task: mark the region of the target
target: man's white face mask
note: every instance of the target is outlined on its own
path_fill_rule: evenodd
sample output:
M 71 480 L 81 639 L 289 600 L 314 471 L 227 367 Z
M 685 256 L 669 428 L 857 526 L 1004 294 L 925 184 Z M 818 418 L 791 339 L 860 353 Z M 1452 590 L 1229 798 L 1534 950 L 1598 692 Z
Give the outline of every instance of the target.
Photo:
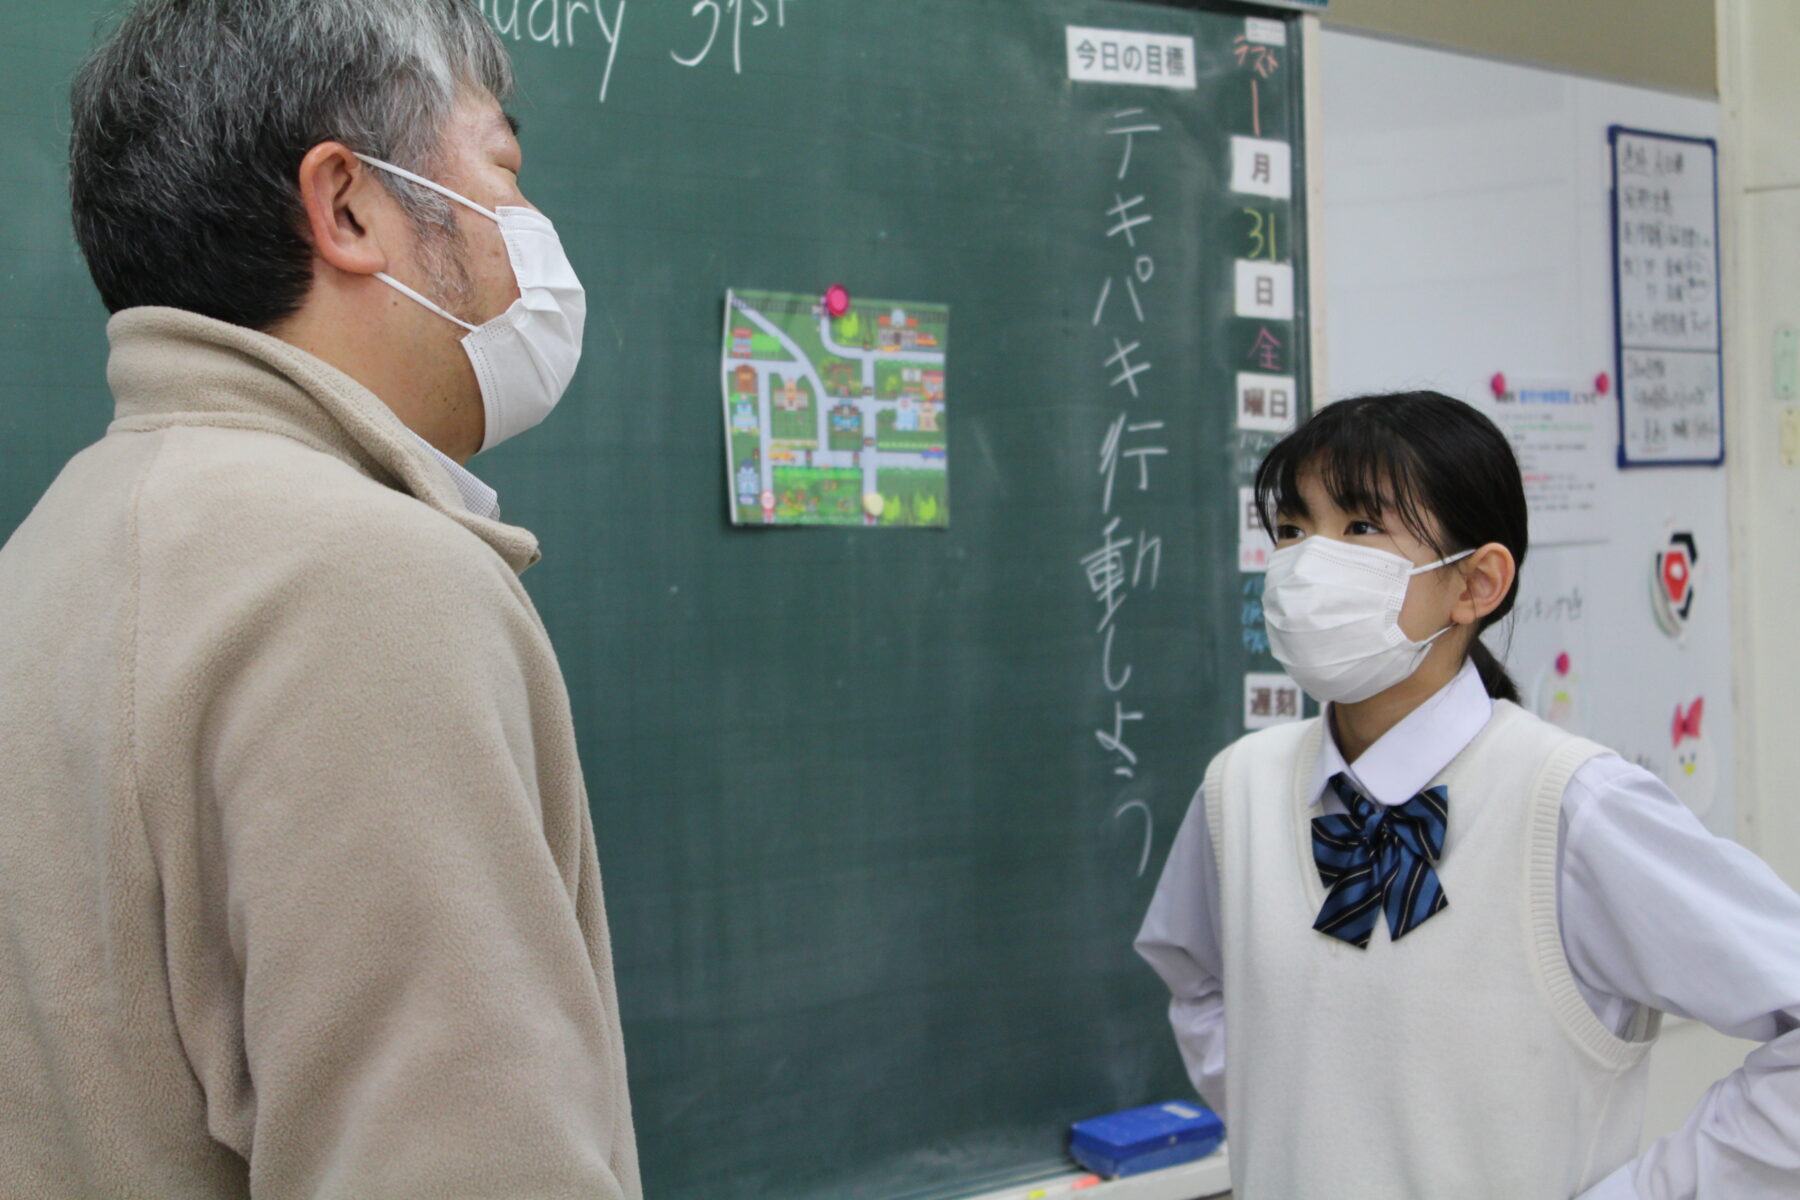
M 504 312 L 477 327 L 461 320 L 433 301 L 382 271 L 376 277 L 425 307 L 469 331 L 461 340 L 478 380 L 485 413 L 484 451 L 542 422 L 554 408 L 574 374 L 580 356 L 586 307 L 585 293 L 549 219 L 531 208 L 502 206 L 492 211 L 437 183 L 392 164 L 358 153 L 359 160 L 435 191 L 498 223 L 521 294 Z

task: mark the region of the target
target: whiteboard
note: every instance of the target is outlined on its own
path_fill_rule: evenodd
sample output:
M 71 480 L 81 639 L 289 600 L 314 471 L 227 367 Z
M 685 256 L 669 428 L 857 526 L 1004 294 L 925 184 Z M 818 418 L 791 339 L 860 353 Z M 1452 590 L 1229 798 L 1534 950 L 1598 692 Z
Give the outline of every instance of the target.
M 1614 368 L 1609 126 L 1620 125 L 1708 139 L 1718 134 L 1717 104 L 1329 30 L 1321 54 L 1324 323 L 1327 343 L 1320 399 L 1413 388 L 1439 389 L 1504 417 L 1490 382 L 1503 372 L 1511 390 L 1559 383 L 1589 393 Z M 1617 468 L 1618 407 L 1593 406 L 1593 496 L 1552 545 L 1534 544 L 1524 564 L 1516 617 L 1488 635 L 1533 707 L 1663 776 L 1717 834 L 1734 834 L 1727 496 L 1724 469 L 1696 467 Z M 1696 551 L 1685 621 L 1657 600 L 1659 562 L 1675 573 L 1684 534 Z

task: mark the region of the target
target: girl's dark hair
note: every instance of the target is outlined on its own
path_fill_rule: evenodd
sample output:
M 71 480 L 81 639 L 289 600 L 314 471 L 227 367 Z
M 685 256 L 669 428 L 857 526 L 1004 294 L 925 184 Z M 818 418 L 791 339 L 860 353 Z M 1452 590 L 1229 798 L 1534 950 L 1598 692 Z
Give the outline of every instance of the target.
M 1258 469 L 1254 487 L 1259 518 L 1272 537 L 1278 512 L 1307 516 L 1297 479 L 1313 471 L 1336 507 L 1380 519 L 1388 510 L 1442 558 L 1492 542 L 1505 546 L 1522 568 L 1528 546 L 1528 512 L 1520 470 L 1511 446 L 1493 422 L 1471 406 L 1435 391 L 1364 396 L 1324 406 L 1271 450 Z M 1468 647 L 1489 695 L 1519 703 L 1518 687 L 1478 635 L 1510 614 L 1518 591 L 1518 578 L 1495 611 L 1483 618 Z

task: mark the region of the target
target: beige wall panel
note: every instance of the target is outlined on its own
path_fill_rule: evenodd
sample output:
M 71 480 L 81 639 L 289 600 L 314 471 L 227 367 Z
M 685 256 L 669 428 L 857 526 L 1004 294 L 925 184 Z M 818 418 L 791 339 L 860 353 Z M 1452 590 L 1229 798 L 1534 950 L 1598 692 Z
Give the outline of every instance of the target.
M 1748 6 L 1753 18 L 1743 21 L 1737 60 L 1743 75 L 1737 94 L 1754 107 L 1741 126 L 1742 184 L 1749 189 L 1800 184 L 1800 127 L 1795 120 L 1800 113 L 1800 1 L 1782 0 Z
M 1777 329 L 1800 327 L 1800 188 L 1752 193 L 1741 202 L 1728 271 L 1737 270 L 1739 307 L 1726 315 L 1734 353 L 1728 361 L 1728 449 L 1737 478 L 1734 530 L 1739 604 L 1745 608 L 1738 660 L 1738 710 L 1750 717 L 1748 761 L 1740 763 L 1740 813 L 1751 823 L 1746 839 L 1792 884 L 1800 887 L 1800 803 L 1793 781 L 1800 778 L 1800 707 L 1796 703 L 1795 680 L 1800 678 L 1800 627 L 1795 618 L 1795 598 L 1800 595 L 1800 467 L 1783 457 L 1783 421 L 1800 421 L 1800 405 L 1775 399 L 1773 383 L 1774 336 Z
M 1717 94 L 1715 0 L 1332 0 L 1325 14 L 1328 25 L 1362 30 L 1649 87 L 1707 95 Z

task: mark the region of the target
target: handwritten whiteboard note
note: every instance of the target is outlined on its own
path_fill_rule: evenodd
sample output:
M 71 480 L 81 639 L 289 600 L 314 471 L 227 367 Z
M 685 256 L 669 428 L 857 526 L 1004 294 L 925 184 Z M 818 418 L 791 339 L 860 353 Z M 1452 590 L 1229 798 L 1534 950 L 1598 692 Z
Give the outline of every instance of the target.
M 1612 128 L 1614 168 L 1614 251 L 1621 466 L 1719 464 L 1724 454 L 1716 145 L 1711 141 Z

